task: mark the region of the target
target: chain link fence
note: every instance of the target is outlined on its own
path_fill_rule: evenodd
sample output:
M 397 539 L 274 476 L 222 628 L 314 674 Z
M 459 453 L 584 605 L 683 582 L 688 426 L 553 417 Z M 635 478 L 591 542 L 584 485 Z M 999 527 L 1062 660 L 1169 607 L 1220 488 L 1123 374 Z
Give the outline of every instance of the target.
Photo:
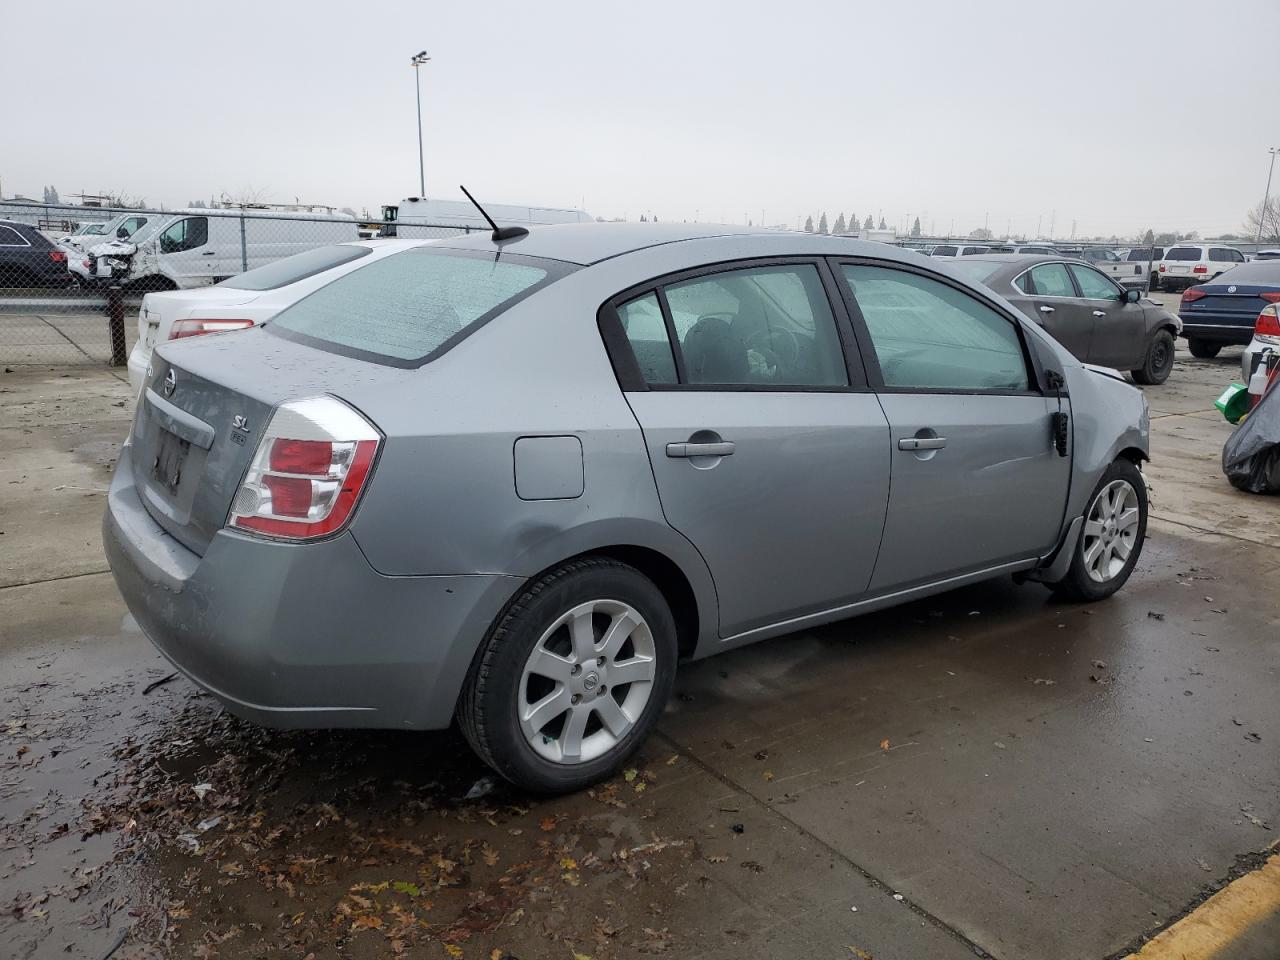
M 0 365 L 124 364 L 138 334 L 138 309 L 144 293 L 206 287 L 255 268 L 323 246 L 379 237 L 433 239 L 475 233 L 476 227 L 361 219 L 329 211 L 251 208 L 235 209 L 192 208 L 174 211 L 0 202 Z

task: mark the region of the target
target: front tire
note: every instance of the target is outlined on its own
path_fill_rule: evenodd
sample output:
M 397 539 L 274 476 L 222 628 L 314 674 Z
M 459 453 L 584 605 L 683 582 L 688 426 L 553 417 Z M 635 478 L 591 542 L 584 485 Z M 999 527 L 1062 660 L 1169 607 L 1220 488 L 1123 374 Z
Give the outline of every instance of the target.
M 1141 367 L 1130 372 L 1137 383 L 1145 385 L 1159 385 L 1167 380 L 1173 367 L 1175 348 L 1173 336 L 1167 329 L 1160 329 L 1156 333 L 1148 347 Z
M 678 650 L 675 623 L 666 600 L 652 581 L 630 566 L 604 558 L 587 558 L 568 562 L 528 584 L 507 607 L 476 654 L 456 712 L 462 732 L 478 755 L 503 777 L 523 788 L 543 794 L 579 790 L 615 773 L 647 738 L 671 693 Z
M 1194 357 L 1201 359 L 1213 359 L 1219 354 L 1222 344 L 1197 338 L 1188 338 L 1188 349 Z
M 1055 593 L 1069 599 L 1092 602 L 1110 597 L 1126 583 L 1141 553 L 1148 517 L 1148 503 L 1145 481 L 1139 469 L 1130 461 L 1118 458 L 1104 473 L 1090 499 L 1084 515 L 1084 526 L 1067 575 L 1050 587 Z

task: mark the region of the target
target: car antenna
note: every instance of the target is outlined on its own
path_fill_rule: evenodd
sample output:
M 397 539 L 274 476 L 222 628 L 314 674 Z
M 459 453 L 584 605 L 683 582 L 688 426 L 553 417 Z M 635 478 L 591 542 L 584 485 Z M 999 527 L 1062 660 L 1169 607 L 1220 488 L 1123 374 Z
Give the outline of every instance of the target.
M 518 239 L 529 234 L 528 229 L 520 226 L 509 226 L 500 228 L 493 219 L 463 185 L 459 185 L 462 191 L 493 229 L 492 238 L 493 242 L 500 242 Z

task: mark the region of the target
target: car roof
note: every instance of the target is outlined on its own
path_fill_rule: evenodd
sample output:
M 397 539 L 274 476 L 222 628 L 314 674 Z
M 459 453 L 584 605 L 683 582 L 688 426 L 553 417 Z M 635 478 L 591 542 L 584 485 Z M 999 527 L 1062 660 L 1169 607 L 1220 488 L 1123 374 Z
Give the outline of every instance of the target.
M 775 247 L 778 255 L 866 255 L 893 259 L 919 254 L 879 242 L 788 231 L 774 231 L 728 225 L 643 223 L 587 223 L 533 226 L 527 236 L 501 245 L 502 251 L 584 265 L 589 265 L 640 250 L 679 242 L 751 238 L 765 247 Z M 437 247 L 492 252 L 499 249 L 487 231 L 438 241 Z

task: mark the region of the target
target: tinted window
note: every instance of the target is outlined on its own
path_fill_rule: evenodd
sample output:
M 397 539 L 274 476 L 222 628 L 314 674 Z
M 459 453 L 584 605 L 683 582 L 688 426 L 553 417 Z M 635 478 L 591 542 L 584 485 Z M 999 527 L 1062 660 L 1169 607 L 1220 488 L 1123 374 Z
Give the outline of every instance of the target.
M 1202 250 L 1198 247 L 1174 247 L 1167 251 L 1164 258 L 1165 260 L 1180 261 L 1196 261 L 1202 259 Z
M 1107 300 L 1120 300 L 1121 292 L 1115 284 L 1096 270 L 1082 265 L 1071 264 L 1070 270 L 1080 289 L 1080 295 L 1086 299 Z
M 962 255 L 967 256 L 989 252 L 988 247 L 974 246 L 963 248 Z
M 7 226 L 0 226 L 0 246 L 21 246 L 25 247 L 31 245 L 15 230 Z
M 492 317 L 544 283 L 564 274 L 565 268 L 529 258 L 505 254 L 497 261 L 491 254 L 472 258 L 457 252 L 445 253 L 423 248 L 412 249 L 363 266 L 327 284 L 277 315 L 267 328 L 273 332 L 302 335 L 310 340 L 397 361 L 421 361 L 446 343 L 452 336 Z
M 1243 254 L 1236 250 L 1231 248 L 1209 248 L 1209 261 L 1214 262 L 1244 262 Z
M 1030 272 L 1030 277 L 1035 295 L 1053 297 L 1076 297 L 1077 295 L 1065 265 L 1060 263 L 1036 265 Z
M 645 381 L 650 384 L 673 384 L 679 382 L 667 330 L 657 296 L 650 293 L 618 307 L 618 314 L 625 332 Z
M 1163 252 L 1162 248 L 1157 247 L 1153 248 L 1142 248 L 1130 250 L 1125 259 L 1130 262 L 1145 262 L 1148 260 L 1159 260 L 1163 258 Z
M 318 248 L 275 261 L 222 282 L 219 286 L 258 291 L 274 290 L 369 255 L 373 251 L 369 247 L 345 244 Z
M 205 244 L 208 239 L 208 220 L 204 217 L 188 217 L 173 223 L 160 236 L 160 253 L 177 253 L 195 249 Z
M 929 278 L 899 270 L 849 264 L 842 267 L 869 331 L 886 387 L 976 390 L 1027 390 L 1028 378 L 1019 335 L 1013 323 L 982 303 L 956 289 Z
M 937 256 L 955 256 L 957 253 L 957 249 L 955 246 L 942 245 L 933 247 L 930 255 Z
M 840 386 L 848 383 L 835 323 L 817 269 L 810 263 L 736 270 L 673 284 L 664 289 L 690 384 L 760 384 L 776 386 Z

